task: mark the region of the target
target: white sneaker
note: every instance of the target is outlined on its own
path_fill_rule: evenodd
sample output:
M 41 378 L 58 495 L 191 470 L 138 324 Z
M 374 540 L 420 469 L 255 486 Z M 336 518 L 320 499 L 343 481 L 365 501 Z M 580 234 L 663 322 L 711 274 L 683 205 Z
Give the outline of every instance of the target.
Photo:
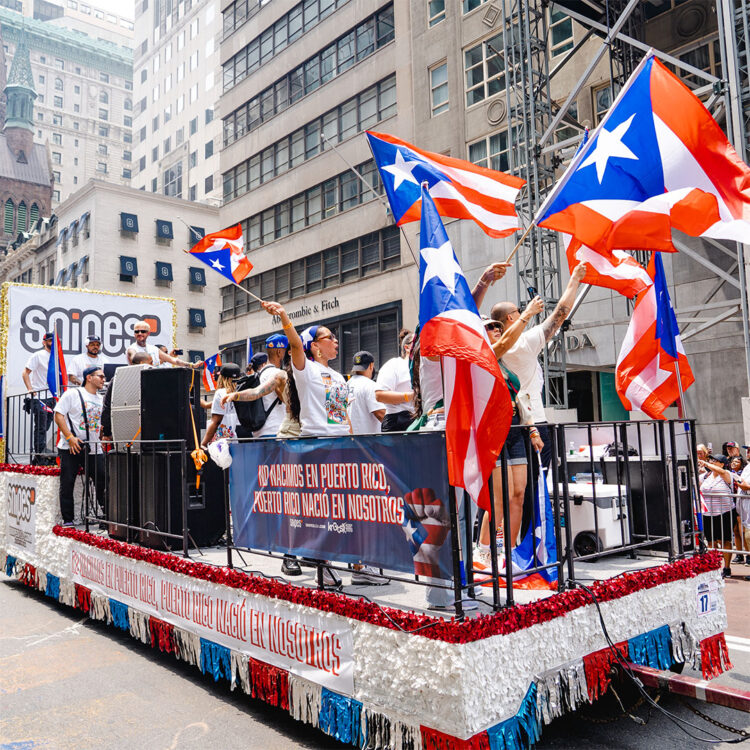
M 343 586 L 342 580 L 336 571 L 326 566 L 323 569 L 322 580 L 324 589 L 329 590 L 341 590 Z
M 351 581 L 352 585 L 375 585 L 377 586 L 386 585 L 390 582 L 378 573 L 373 567 L 364 565 L 357 570 L 355 569 L 353 572 Z
M 491 556 L 489 547 L 480 547 L 475 548 L 474 559 L 474 567 L 483 570 L 487 570 L 491 568 Z

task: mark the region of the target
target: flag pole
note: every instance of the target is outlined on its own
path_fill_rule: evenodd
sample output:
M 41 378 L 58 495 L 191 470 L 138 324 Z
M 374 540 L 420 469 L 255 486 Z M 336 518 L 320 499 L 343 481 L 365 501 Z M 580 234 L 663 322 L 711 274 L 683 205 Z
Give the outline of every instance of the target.
M 249 290 L 243 287 L 235 282 L 231 282 L 238 288 L 245 292 L 249 296 L 261 303 L 266 301 L 262 299 Z M 190 251 L 183 249 L 183 252 L 189 255 L 191 254 Z
M 532 220 L 529 225 L 526 229 L 521 237 L 516 244 L 508 257 L 506 258 L 505 263 L 510 263 L 510 262 L 521 246 L 528 235 L 535 225 L 534 220 Z
M 330 140 L 326 137 L 324 133 L 321 133 L 321 140 L 325 142 L 333 151 L 347 166 L 357 177 L 362 183 L 379 201 L 388 210 L 390 210 L 390 205 L 362 176 L 358 170 L 347 160 Z M 397 225 L 406 243 L 418 271 L 419 267 L 419 263 L 403 227 Z

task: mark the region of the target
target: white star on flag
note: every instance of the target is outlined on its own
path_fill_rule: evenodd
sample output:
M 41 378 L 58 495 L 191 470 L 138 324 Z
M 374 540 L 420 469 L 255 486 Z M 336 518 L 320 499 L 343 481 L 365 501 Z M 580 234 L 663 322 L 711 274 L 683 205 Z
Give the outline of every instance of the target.
M 394 164 L 383 167 L 383 171 L 387 171 L 394 176 L 394 182 L 393 189 L 397 190 L 403 181 L 408 181 L 418 185 L 419 183 L 412 173 L 413 169 L 422 162 L 413 160 L 409 161 L 405 160 L 401 150 L 397 148 L 396 155 Z
M 625 121 L 621 123 L 611 131 L 602 128 L 598 136 L 595 148 L 581 165 L 580 169 L 595 163 L 598 181 L 601 184 L 609 159 L 614 157 L 638 160 L 638 157 L 621 141 L 634 119 L 635 113 Z
M 463 276 L 462 270 L 456 261 L 450 241 L 437 248 L 428 247 L 422 248 L 420 252 L 426 263 L 422 291 L 431 278 L 437 277 L 453 295 L 455 294 L 456 282 L 456 275 Z
M 220 262 L 218 258 L 215 259 L 211 261 L 211 266 L 215 268 L 216 270 L 221 271 L 225 268 L 224 267 Z

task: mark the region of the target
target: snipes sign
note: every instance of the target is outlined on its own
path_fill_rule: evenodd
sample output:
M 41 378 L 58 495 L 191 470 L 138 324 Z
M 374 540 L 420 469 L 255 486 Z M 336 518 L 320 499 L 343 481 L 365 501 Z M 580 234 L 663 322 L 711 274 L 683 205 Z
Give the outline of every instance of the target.
M 86 336 L 98 335 L 102 342 L 101 353 L 114 363 L 126 361 L 125 351 L 133 341 L 133 327 L 136 321 L 144 319 L 149 322 L 152 332 L 149 343 L 162 343 L 172 348 L 174 336 L 173 323 L 174 300 L 156 297 L 127 295 L 105 292 L 10 284 L 3 286 L 3 309 L 7 315 L 3 344 L 6 354 L 6 396 L 26 391 L 20 375 L 30 355 L 41 349 L 44 333 L 55 328 L 60 332 L 65 358 L 73 357 L 84 351 Z

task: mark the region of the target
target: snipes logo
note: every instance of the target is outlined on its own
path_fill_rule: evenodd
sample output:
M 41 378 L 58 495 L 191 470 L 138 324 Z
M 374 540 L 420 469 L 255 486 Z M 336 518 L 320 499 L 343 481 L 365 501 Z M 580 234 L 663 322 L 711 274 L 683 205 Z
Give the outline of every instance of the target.
M 67 309 L 57 307 L 49 309 L 39 305 L 31 305 L 22 310 L 20 326 L 20 343 L 24 350 L 31 352 L 39 350 L 42 346 L 42 339 L 45 332 L 55 329 L 59 331 L 62 339 L 64 354 L 78 354 L 83 350 L 85 338 L 91 334 L 101 337 L 103 354 L 110 357 L 121 356 L 133 341 L 133 326 L 137 321 L 146 320 L 149 324 L 153 335 L 158 335 L 162 329 L 161 319 L 154 314 L 132 313 L 124 314 L 95 310 Z
M 19 522 L 23 521 L 26 522 L 30 521 L 32 508 L 35 503 L 35 488 L 23 485 L 19 485 L 9 482 L 7 490 L 8 515 Z

